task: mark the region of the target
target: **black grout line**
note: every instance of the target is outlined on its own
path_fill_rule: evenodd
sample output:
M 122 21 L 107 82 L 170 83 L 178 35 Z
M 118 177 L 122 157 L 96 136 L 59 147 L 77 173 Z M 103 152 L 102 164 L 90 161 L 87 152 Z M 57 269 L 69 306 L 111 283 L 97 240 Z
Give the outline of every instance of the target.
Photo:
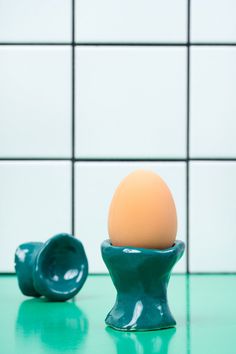
M 72 42 L 38 42 L 0 42 L 0 46 L 72 46 Z
M 236 158 L 210 158 L 212 157 L 206 158 L 175 158 L 177 159 L 171 158 L 76 158 L 70 157 L 66 158 L 44 157 L 35 158 L 19 157 L 20 158 L 12 157 L 0 157 L 0 162 L 9 161 L 9 162 L 14 161 L 12 162 L 19 161 L 27 161 L 31 162 L 36 161 L 49 161 L 54 162 L 58 161 L 77 162 L 190 162 L 226 162 L 236 162 Z M 73 134 L 73 128 L 72 131 Z
M 160 159 L 162 158 L 144 158 L 146 159 L 140 158 L 96 158 L 98 159 L 90 158 L 80 158 L 75 160 L 78 162 L 186 162 L 186 159 L 181 159 L 166 158 Z
M 190 272 L 189 274 L 183 273 L 177 273 L 173 272 L 172 276 L 187 276 L 185 277 L 194 276 L 236 276 L 236 272 Z M 93 272 L 89 273 L 89 276 L 109 276 L 109 273 L 96 273 Z M 0 276 L 16 276 L 16 273 L 14 272 L 0 272 Z
M 121 47 L 119 46 L 130 47 L 163 47 L 186 47 L 191 46 L 195 47 L 202 46 L 207 47 L 207 46 L 211 47 L 216 46 L 216 47 L 227 46 L 236 46 L 236 42 L 189 42 L 175 42 L 177 43 L 169 42 L 113 42 L 88 42 L 76 43 L 74 41 L 70 42 L 0 42 L 0 46 L 77 46 L 108 46 Z
M 186 168 L 186 271 L 188 275 L 189 273 L 189 265 L 190 261 L 189 257 L 190 251 L 189 252 L 190 248 L 189 242 L 190 244 L 189 229 L 190 229 L 189 224 L 189 204 L 189 195 L 190 191 L 189 184 L 189 161 L 187 161 Z
M 178 42 L 174 43 L 162 42 L 86 42 L 82 43 L 77 43 L 74 45 L 79 46 L 113 46 L 118 47 L 122 46 L 127 47 L 150 47 L 157 46 L 157 47 L 161 46 L 177 47 L 181 46 L 182 47 L 186 47 L 187 45 L 187 43 L 182 43 Z
M 71 0 L 72 2 L 72 14 L 71 12 L 72 18 L 72 132 L 71 130 L 72 138 L 72 160 L 71 181 L 71 225 L 72 235 L 76 234 L 75 233 L 75 0 Z
M 210 158 L 192 158 L 188 159 L 191 161 L 195 161 L 210 162 L 215 162 L 213 161 L 218 162 L 216 161 L 221 162 L 230 162 L 228 161 L 236 162 L 236 157 L 234 158 L 214 158 L 208 157 Z
M 211 276 L 225 276 L 223 275 L 232 276 L 236 276 L 236 272 L 207 272 L 201 271 L 203 272 L 192 272 L 188 273 L 191 275 L 198 276 L 206 276 L 204 275 Z
M 174 42 L 170 43 L 166 42 L 91 42 L 77 43 L 74 45 L 79 46 L 114 46 L 121 47 L 119 46 L 130 47 L 180 47 L 197 46 L 195 47 L 202 46 L 206 47 L 209 46 L 209 47 L 216 46 L 236 46 L 236 43 L 232 42 L 201 42 L 190 42 L 190 40 L 186 41 L 188 42 Z
M 5 158 L 0 158 L 0 161 L 10 161 L 8 162 L 13 161 L 52 161 L 50 162 L 59 161 L 71 161 L 71 158 L 53 158 L 55 157 L 47 158 L 42 158 L 44 157 L 36 158 L 38 157 L 34 158 L 21 158 L 23 157 L 15 158 L 7 158 L 3 157 Z
M 208 46 L 212 47 L 213 46 L 218 46 L 216 47 L 221 46 L 219 47 L 224 46 L 236 46 L 236 43 L 232 42 L 214 42 L 216 43 L 212 42 L 192 42 L 188 44 L 191 46 L 204 46 L 204 47 Z
M 186 271 L 188 275 L 189 273 L 189 259 L 190 249 L 189 224 L 189 205 L 190 207 L 189 198 L 190 189 L 189 186 L 189 170 L 190 142 L 190 29 L 191 23 L 190 24 L 191 19 L 190 17 L 191 7 L 191 2 L 192 1 L 188 0 L 187 7 L 187 40 L 188 44 L 187 49 L 187 100 L 187 110 L 186 115 L 187 113 L 186 134 L 186 155 L 187 159 L 186 168 Z

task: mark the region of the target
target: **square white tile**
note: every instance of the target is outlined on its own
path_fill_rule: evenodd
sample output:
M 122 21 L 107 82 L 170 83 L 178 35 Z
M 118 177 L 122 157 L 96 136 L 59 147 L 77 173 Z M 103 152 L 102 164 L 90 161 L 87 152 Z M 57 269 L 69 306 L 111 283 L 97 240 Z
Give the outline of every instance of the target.
M 120 47 L 81 47 L 76 49 L 76 157 L 91 157 L 150 158 L 159 157 L 184 158 L 186 154 L 186 49 L 177 47 L 162 47 L 154 48 L 138 47 L 134 48 Z
M 71 51 L 68 47 L 20 46 L 5 46 L 0 49 L 0 95 L 1 99 L 0 112 L 0 157 L 71 157 Z
M 191 157 L 236 157 L 236 141 L 235 137 L 236 125 L 236 101 L 235 97 L 236 87 L 236 48 L 232 47 L 212 47 L 210 48 L 200 47 L 191 49 L 191 84 L 190 93 L 191 97 L 190 110 L 190 153 Z
M 168 42 L 182 42 L 186 41 L 187 33 L 187 0 L 166 1 L 162 0 L 131 0 L 127 1 L 123 0 L 118 1 L 112 0 L 102 0 L 98 1 L 94 0 L 76 0 L 76 41 L 79 42 Z
M 22 1 L 14 0 L 1 0 L 0 11 L 0 42 L 70 42 L 72 39 L 72 26 L 71 1 L 67 0 L 20 0 Z
M 235 0 L 191 0 L 191 41 L 196 42 L 236 42 L 236 27 L 235 22 L 236 4 Z
M 125 176 L 136 169 L 143 168 L 152 170 L 162 176 L 170 188 L 176 203 L 178 218 L 178 229 L 177 238 L 186 241 L 186 193 L 185 180 L 186 176 L 185 163 L 177 162 L 161 162 L 163 163 L 150 162 L 77 162 L 75 169 L 76 188 L 75 193 L 75 222 L 76 236 L 81 239 L 85 247 L 88 256 L 90 272 L 94 273 L 107 272 L 107 270 L 101 256 L 100 247 L 102 241 L 108 238 L 107 223 L 109 206 L 115 190 L 118 185 Z M 174 268 L 176 272 L 186 272 L 186 253 L 183 257 Z
M 195 272 L 236 272 L 235 244 L 236 240 L 236 221 L 235 216 L 236 194 L 235 182 L 236 180 L 236 162 L 192 162 L 190 166 L 190 261 L 190 271 Z
M 1 236 L 0 259 L 0 272 L 14 272 L 14 253 L 19 244 L 32 241 L 45 241 L 55 234 L 62 232 L 71 232 L 71 164 L 68 162 L 49 162 L 0 162 L 0 212 L 1 216 L 0 221 Z

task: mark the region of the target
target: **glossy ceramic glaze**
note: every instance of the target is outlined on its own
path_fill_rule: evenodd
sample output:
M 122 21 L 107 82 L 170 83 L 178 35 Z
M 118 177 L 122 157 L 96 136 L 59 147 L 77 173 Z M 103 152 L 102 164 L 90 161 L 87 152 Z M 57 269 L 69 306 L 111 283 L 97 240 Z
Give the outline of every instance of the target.
M 185 247 L 183 241 L 176 241 L 173 247 L 163 250 L 159 250 L 125 247 L 116 247 L 112 246 L 109 240 L 103 242 L 101 247 L 103 259 L 108 269 L 117 292 L 116 302 L 111 310 L 108 314 L 105 320 L 106 324 L 117 330 L 130 331 L 140 331 L 169 328 L 175 326 L 176 322 L 170 311 L 167 299 L 167 288 L 172 268 L 183 254 Z
M 15 268 L 18 280 L 19 287 L 24 295 L 37 297 L 44 296 L 52 301 L 64 301 L 69 299 L 76 295 L 84 284 L 88 274 L 88 264 L 86 255 L 82 244 L 79 240 L 68 234 L 59 234 L 49 239 L 45 244 L 39 242 L 25 243 L 18 247 L 15 254 Z

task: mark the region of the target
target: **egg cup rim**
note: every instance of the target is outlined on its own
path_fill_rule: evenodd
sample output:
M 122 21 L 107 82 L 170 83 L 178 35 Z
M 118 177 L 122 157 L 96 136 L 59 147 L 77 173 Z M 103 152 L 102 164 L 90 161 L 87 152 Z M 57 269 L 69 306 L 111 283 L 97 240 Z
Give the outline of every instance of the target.
M 59 296 L 64 302 L 64 298 L 68 299 L 76 295 L 80 290 L 83 286 L 87 278 L 88 274 L 88 262 L 84 247 L 81 241 L 75 237 L 71 234 L 65 233 L 60 233 L 53 236 L 46 241 L 43 246 L 39 251 L 35 260 L 33 272 L 33 279 L 36 287 L 40 287 L 40 293 L 44 296 L 50 298 L 54 297 L 59 299 Z M 65 290 L 60 291 L 53 286 L 53 281 L 45 281 L 45 275 L 43 275 L 43 271 L 44 255 L 50 248 L 54 246 L 54 242 L 59 240 L 61 242 L 62 240 L 72 242 L 80 254 L 80 258 L 78 262 L 83 265 L 82 275 L 79 281 L 76 285 L 76 290 L 74 286 L 65 293 Z M 45 287 L 45 283 L 47 283 L 46 289 Z
M 177 252 L 185 249 L 185 243 L 181 240 L 175 240 L 174 244 L 171 247 L 163 249 L 144 248 L 129 246 L 113 246 L 110 239 L 107 239 L 102 242 L 101 247 L 102 249 L 106 248 L 118 253 L 122 252 L 127 254 L 128 253 L 132 254 L 133 253 L 139 253 L 156 255 L 161 254 L 168 254 Z

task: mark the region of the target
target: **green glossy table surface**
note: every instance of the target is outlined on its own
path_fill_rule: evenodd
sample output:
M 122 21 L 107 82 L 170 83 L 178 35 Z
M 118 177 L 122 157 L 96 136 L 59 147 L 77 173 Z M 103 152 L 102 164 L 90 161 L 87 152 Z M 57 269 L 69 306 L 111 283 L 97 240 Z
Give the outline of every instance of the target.
M 74 301 L 63 303 L 51 303 L 38 299 L 26 298 L 19 292 L 15 276 L 0 276 L 0 314 L 1 318 L 0 337 L 0 354 L 44 354 L 53 353 L 108 354 L 130 354 L 134 353 L 147 354 L 155 353 L 182 354 L 188 353 L 197 354 L 236 354 L 236 275 L 193 275 L 188 277 L 183 275 L 173 275 L 170 282 L 169 291 L 169 301 L 171 309 L 177 321 L 176 329 L 157 331 L 133 333 L 118 332 L 105 327 L 104 319 L 114 302 L 115 292 L 109 276 L 94 276 L 89 277 L 84 287 Z

